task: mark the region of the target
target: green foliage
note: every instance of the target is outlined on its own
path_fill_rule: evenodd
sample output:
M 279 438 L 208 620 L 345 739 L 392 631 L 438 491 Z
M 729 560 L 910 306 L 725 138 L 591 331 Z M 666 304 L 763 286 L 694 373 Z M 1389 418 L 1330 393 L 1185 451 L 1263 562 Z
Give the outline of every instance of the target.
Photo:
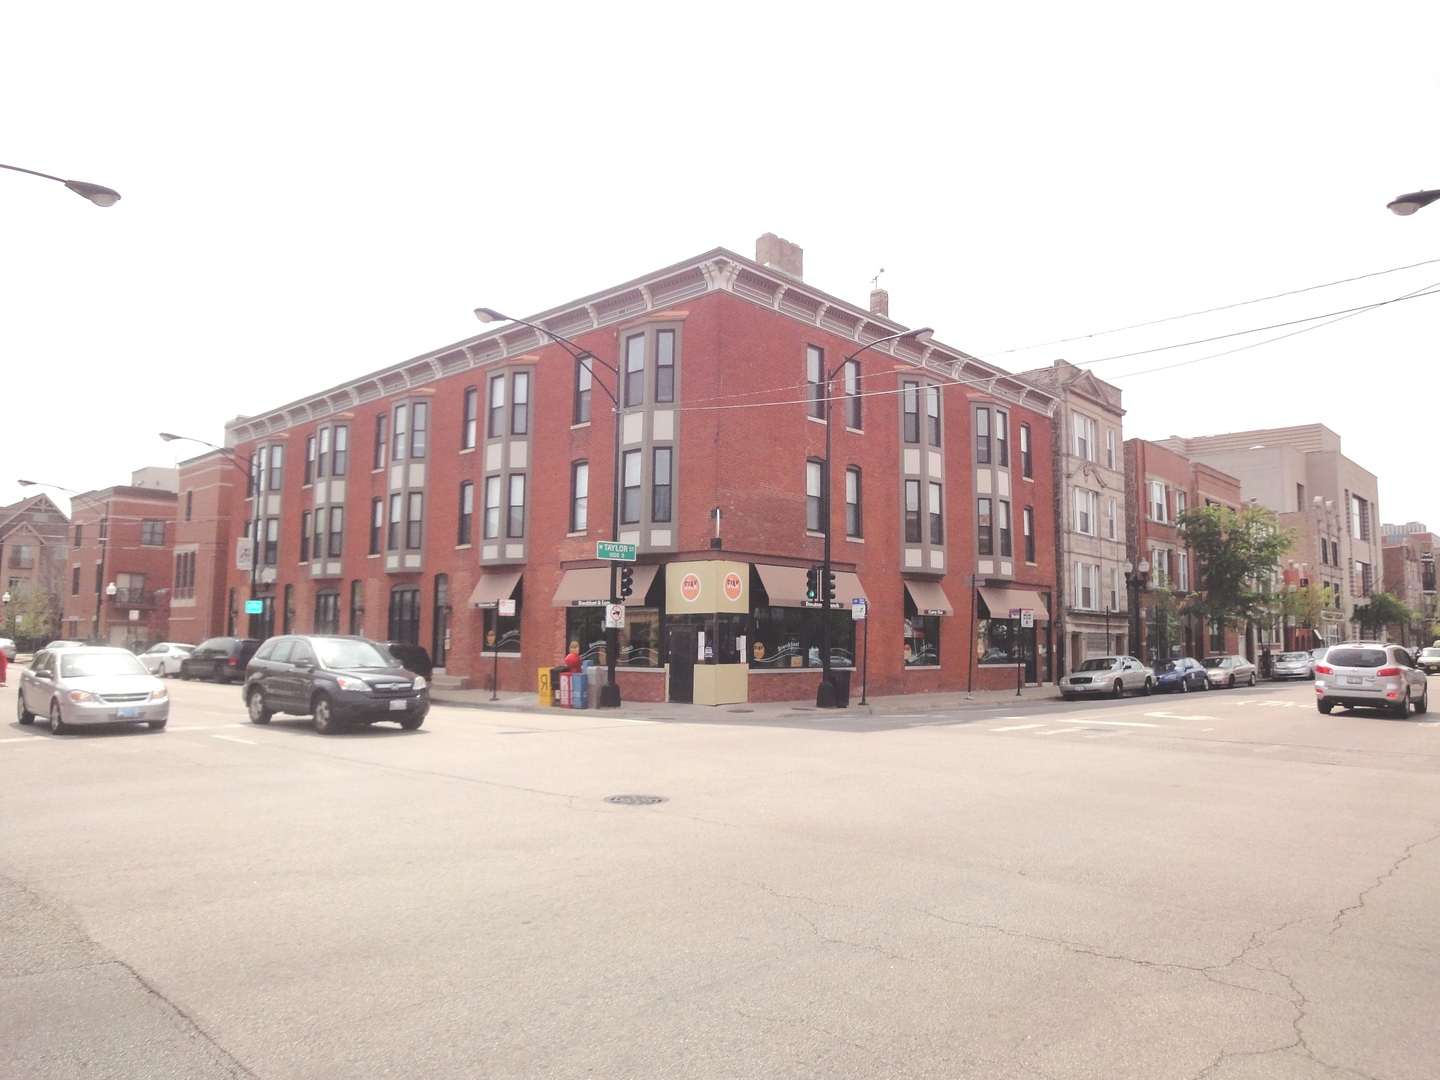
M 1186 511 L 1177 522 L 1195 556 L 1198 583 L 1186 610 L 1214 623 L 1238 628 L 1262 616 L 1273 607 L 1274 596 L 1269 588 L 1278 559 L 1293 546 L 1294 531 L 1280 529 L 1274 512 L 1252 504 L 1237 511 L 1218 505 L 1206 505 Z
M 1354 619 L 1359 623 L 1363 637 L 1378 638 L 1387 626 L 1392 624 L 1403 625 L 1414 619 L 1414 613 L 1400 600 L 1390 593 L 1372 590 L 1364 604 L 1357 604 L 1354 610 Z
M 22 650 L 29 651 L 57 637 L 60 623 L 59 612 L 53 607 L 52 598 L 29 582 L 22 582 L 8 590 L 12 599 L 5 609 L 2 636 L 12 638 Z

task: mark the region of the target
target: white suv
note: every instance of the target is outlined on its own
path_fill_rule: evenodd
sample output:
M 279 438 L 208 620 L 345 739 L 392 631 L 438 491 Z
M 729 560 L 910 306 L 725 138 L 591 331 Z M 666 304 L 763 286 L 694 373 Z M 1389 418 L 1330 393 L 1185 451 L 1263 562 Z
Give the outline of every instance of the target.
M 1317 710 L 1328 715 L 1337 704 L 1347 708 L 1366 707 L 1383 709 L 1398 717 L 1408 717 L 1412 704 L 1416 714 L 1425 714 L 1428 708 L 1428 680 L 1424 672 L 1417 669 L 1410 653 L 1399 645 L 1368 642 L 1352 642 L 1331 646 L 1323 660 L 1316 664 Z

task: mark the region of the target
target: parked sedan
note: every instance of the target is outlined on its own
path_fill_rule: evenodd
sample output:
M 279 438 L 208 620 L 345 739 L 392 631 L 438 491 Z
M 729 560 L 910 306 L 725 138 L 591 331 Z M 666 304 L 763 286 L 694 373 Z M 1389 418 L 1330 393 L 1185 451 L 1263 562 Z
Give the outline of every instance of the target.
M 406 731 L 419 729 L 430 707 L 427 680 L 401 667 L 390 653 L 366 638 L 316 635 L 294 635 L 268 639 L 249 662 L 242 694 L 252 723 L 268 724 L 275 712 L 313 716 L 317 733 L 333 735 L 349 723 L 369 724 L 384 720 L 397 721 Z
M 1060 692 L 1065 700 L 1072 701 L 1081 696 L 1122 696 L 1125 691 L 1134 690 L 1149 694 L 1155 686 L 1155 673 L 1136 658 L 1128 656 L 1111 656 L 1086 659 L 1071 673 L 1060 679 Z
M 1160 662 L 1155 668 L 1156 688 L 1163 691 L 1187 692 L 1192 690 L 1203 691 L 1210 688 L 1206 672 L 1200 661 L 1187 657 Z
M 22 673 L 17 698 L 18 721 L 24 725 L 32 724 L 37 714 L 47 716 L 53 734 L 68 734 L 74 727 L 113 723 L 143 723 L 156 730 L 163 729 L 168 721 L 169 702 L 168 691 L 127 649 L 94 646 L 41 650 L 30 667 Z
M 180 674 L 182 661 L 196 649 L 194 645 L 180 643 L 162 642 L 154 645 L 139 656 L 142 664 L 153 674 L 161 678 Z
M 1301 651 L 1279 653 L 1272 663 L 1272 677 L 1278 680 L 1295 678 L 1304 679 L 1312 678 L 1314 674 L 1314 661 L 1310 653 Z
M 1232 688 L 1242 683 L 1253 687 L 1257 680 L 1257 667 L 1243 656 L 1235 655 L 1205 657 L 1203 663 L 1211 686 Z
M 230 637 L 218 637 L 205 640 L 195 647 L 190 655 L 182 659 L 179 674 L 182 680 L 198 679 L 205 680 L 242 682 L 245 676 L 246 665 L 260 645 L 260 640 Z
M 1415 665 L 1428 674 L 1440 673 L 1440 648 L 1432 647 L 1426 647 L 1420 651 Z
M 3 652 L 7 662 L 14 662 L 17 652 L 17 648 L 13 639 L 7 638 L 0 638 L 0 652 Z
M 1321 713 L 1329 714 L 1337 704 L 1346 708 L 1367 707 L 1383 709 L 1398 717 L 1408 717 L 1412 706 L 1416 714 L 1425 714 L 1428 709 L 1428 678 L 1415 665 L 1411 654 L 1403 647 L 1380 643 L 1354 642 L 1333 646 L 1328 651 L 1325 661 L 1316 667 L 1317 708 Z

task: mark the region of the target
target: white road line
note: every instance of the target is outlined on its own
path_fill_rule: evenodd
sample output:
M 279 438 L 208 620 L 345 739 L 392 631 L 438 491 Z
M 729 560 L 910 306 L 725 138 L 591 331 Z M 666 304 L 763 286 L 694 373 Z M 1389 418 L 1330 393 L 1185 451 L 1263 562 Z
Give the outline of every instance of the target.
M 617 717 L 607 717 L 606 719 L 629 723 L 642 724 L 652 724 L 659 723 L 659 721 L 652 720 Z
M 38 740 L 31 736 L 24 736 L 20 737 L 16 737 L 0 739 L 0 743 L 12 743 L 35 742 L 39 742 L 44 740 Z
M 1044 723 L 1036 723 L 1034 724 L 1027 724 L 991 729 L 994 732 L 1007 732 L 1011 731 L 1032 729 L 1044 727 Z
M 1211 716 L 1195 714 L 1177 714 L 1166 712 L 1149 712 L 1142 714 L 1148 717 L 1166 719 L 1197 720 L 1217 720 L 1220 718 Z
M 1050 735 L 1069 732 L 1084 731 L 1083 727 L 1069 727 L 1036 732 L 1037 735 Z
M 1086 738 L 1090 738 L 1113 737 L 1118 736 L 1122 732 L 1112 731 L 1104 732 L 1094 733 L 1086 735 Z
M 233 736 L 223 735 L 212 735 L 213 738 L 249 745 L 257 745 L 259 744 L 251 740 L 244 739 Z
M 1129 722 L 1100 719 L 1094 719 L 1086 718 L 1086 724 L 1126 727 L 1149 728 L 1159 728 L 1165 725 L 1161 725 L 1139 722 Z

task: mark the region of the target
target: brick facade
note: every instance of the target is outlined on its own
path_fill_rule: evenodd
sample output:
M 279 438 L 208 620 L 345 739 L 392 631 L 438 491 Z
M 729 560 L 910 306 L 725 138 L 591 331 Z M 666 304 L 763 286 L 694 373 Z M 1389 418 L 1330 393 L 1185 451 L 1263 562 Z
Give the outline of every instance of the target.
M 169 596 L 172 583 L 172 551 L 177 499 L 175 491 L 124 485 L 85 493 L 73 498 L 61 632 L 66 638 L 95 639 L 106 644 L 140 648 L 168 637 Z

